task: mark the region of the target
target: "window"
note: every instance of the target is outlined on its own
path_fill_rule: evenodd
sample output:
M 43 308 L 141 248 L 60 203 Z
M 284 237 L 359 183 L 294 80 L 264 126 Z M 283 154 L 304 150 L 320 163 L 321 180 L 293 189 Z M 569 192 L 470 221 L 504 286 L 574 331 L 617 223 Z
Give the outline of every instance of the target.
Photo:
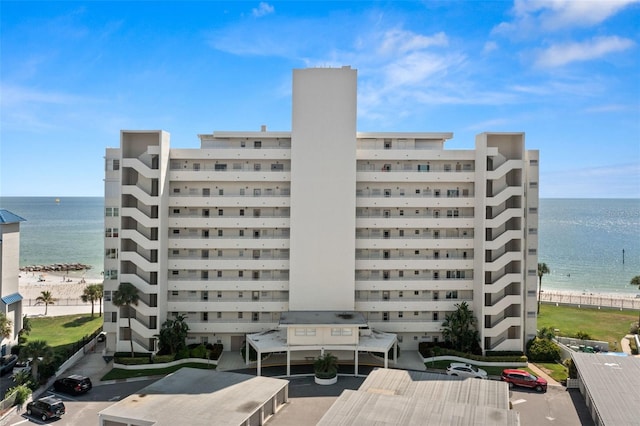
M 279 164 L 275 163 L 277 164 L 271 164 L 271 170 L 274 171 L 283 171 L 284 166 L 283 164 Z
M 458 297 L 458 292 L 456 291 L 447 291 L 446 294 L 446 299 L 457 299 Z
M 262 146 L 262 142 L 260 141 L 254 141 L 254 148 L 256 149 L 260 149 Z
M 238 319 L 243 319 L 243 314 L 242 312 L 238 312 Z
M 119 232 L 118 228 L 106 228 L 105 231 L 105 237 L 110 238 L 116 238 L 119 236 Z
M 201 300 L 204 301 L 208 301 L 208 293 L 210 292 L 206 291 L 202 291 L 201 294 Z
M 118 250 L 114 248 L 110 248 L 105 250 L 105 257 L 108 259 L 117 259 L 118 255 Z
M 120 169 L 120 160 L 118 159 L 114 159 L 113 162 L 113 170 L 116 171 Z
M 112 279 L 114 280 L 118 278 L 118 274 L 117 270 L 106 270 L 105 269 L 104 274 L 105 279 Z
M 223 216 L 223 209 L 218 209 L 218 216 Z
M 223 235 L 223 230 L 218 230 L 217 235 L 218 233 L 218 237 L 222 237 Z
M 103 295 L 104 301 L 111 301 L 112 299 L 112 292 L 110 291 L 104 291 Z
M 113 215 L 113 208 L 111 207 L 106 207 L 105 210 L 105 216 L 108 217 L 112 217 Z
M 261 169 L 261 164 L 259 163 L 254 163 L 254 171 L 260 171 Z
M 223 171 L 227 170 L 227 164 L 215 164 L 214 169 L 216 171 Z
M 172 296 L 177 296 L 179 295 L 179 291 L 172 291 Z
M 201 313 L 202 319 L 202 321 L 207 322 L 208 320 L 208 312 L 203 312 Z
M 538 164 L 538 160 L 534 159 L 530 160 L 530 165 L 533 166 L 537 166 Z
M 179 275 L 179 271 L 177 270 L 172 270 L 171 272 L 173 276 L 175 276 Z
M 239 212 L 239 216 L 243 216 L 245 215 L 245 211 L 244 209 L 240 209 Z

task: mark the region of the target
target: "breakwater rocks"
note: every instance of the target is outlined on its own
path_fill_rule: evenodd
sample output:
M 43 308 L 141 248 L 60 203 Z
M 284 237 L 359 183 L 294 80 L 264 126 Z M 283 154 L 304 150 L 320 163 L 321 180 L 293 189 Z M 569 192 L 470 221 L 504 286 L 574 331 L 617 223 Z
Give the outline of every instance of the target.
M 58 272 L 79 271 L 91 269 L 91 266 L 79 263 L 73 263 L 69 264 L 66 263 L 62 264 L 40 265 L 35 265 L 27 266 L 20 268 L 20 271 L 27 272 Z

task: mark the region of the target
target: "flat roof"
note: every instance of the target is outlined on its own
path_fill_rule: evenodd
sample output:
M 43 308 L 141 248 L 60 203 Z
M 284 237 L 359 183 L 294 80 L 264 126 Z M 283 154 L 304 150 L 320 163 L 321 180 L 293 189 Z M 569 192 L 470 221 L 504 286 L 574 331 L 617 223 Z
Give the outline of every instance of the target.
M 367 326 L 367 322 L 362 313 L 354 311 L 289 311 L 281 313 L 279 325 L 286 327 L 293 325 L 314 325 L 318 326 L 327 325 L 340 325 Z
M 473 379 L 461 379 L 440 374 L 386 369 L 377 369 L 372 372 L 357 391 L 345 390 L 320 420 L 319 426 L 388 424 L 417 425 L 496 425 L 515 426 L 519 425 L 519 414 L 508 407 L 508 385 L 503 382 Z
M 637 424 L 640 417 L 640 395 L 637 390 L 640 377 L 640 359 L 632 356 L 623 357 L 600 354 L 573 352 L 572 356 L 580 378 L 603 424 L 608 425 L 624 425 Z
M 326 343 L 322 343 L 299 346 L 289 346 L 287 340 L 286 330 L 280 329 L 275 329 L 246 335 L 247 339 L 255 349 L 263 353 L 272 352 L 278 352 L 290 350 L 302 350 L 319 349 L 328 345 Z M 389 350 L 397 340 L 397 336 L 392 333 L 385 333 L 371 328 L 370 333 L 364 334 L 360 334 L 357 345 L 350 344 L 344 345 L 344 350 L 354 350 L 376 352 L 385 352 Z M 342 345 L 335 344 L 330 347 L 335 348 Z
M 289 384 L 287 380 L 225 372 L 188 368 L 182 368 L 133 394 L 100 412 L 99 418 L 124 423 L 161 425 L 172 426 L 183 424 L 194 426 L 206 426 L 218 424 L 233 425 L 242 425 L 263 405 Z

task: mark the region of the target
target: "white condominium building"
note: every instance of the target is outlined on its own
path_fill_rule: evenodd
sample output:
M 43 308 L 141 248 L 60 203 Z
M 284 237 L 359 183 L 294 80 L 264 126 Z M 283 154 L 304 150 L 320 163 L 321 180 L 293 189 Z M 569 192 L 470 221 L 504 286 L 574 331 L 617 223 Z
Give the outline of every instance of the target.
M 357 132 L 356 70 L 345 67 L 293 70 L 292 131 L 223 131 L 199 135 L 201 147 L 193 149 L 172 149 L 166 131 L 121 131 L 120 148 L 106 149 L 105 212 L 105 328 L 109 350 L 127 351 L 132 339 L 135 350 L 154 352 L 161 323 L 177 314 L 186 314 L 190 331 L 187 343 L 223 343 L 225 350 L 238 350 L 250 334 L 293 326 L 282 319 L 315 312 L 350 312 L 358 315 L 354 327 L 366 326 L 397 337 L 396 343 L 403 349 L 417 350 L 419 342 L 443 340 L 441 330 L 445 316 L 465 301 L 476 315 L 483 350 L 522 350 L 536 331 L 538 188 L 538 151 L 526 150 L 524 133 L 483 133 L 476 136 L 475 149 L 453 150 L 444 147 L 452 132 Z M 109 301 L 120 283 L 131 283 L 139 290 L 140 302 L 131 308 L 132 323 L 129 331 L 126 308 L 117 308 Z M 304 317 L 304 327 L 288 331 L 309 344 L 327 345 L 314 324 Z M 327 323 L 333 336 L 353 332 Z

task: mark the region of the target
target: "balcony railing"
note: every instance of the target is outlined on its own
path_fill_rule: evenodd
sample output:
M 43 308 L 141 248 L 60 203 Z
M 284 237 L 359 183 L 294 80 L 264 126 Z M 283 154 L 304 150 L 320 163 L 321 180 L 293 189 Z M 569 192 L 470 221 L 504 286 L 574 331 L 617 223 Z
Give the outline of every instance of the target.
M 385 256 L 381 255 L 372 255 L 356 254 L 356 260 L 444 260 L 474 260 L 472 255 L 467 256 L 459 255 L 440 256 L 426 255 L 416 255 L 412 254 L 404 256 L 394 255 Z
M 470 173 L 476 170 L 472 167 L 465 168 L 464 165 L 461 169 L 457 169 L 454 167 L 446 167 L 443 165 L 430 165 L 429 169 L 417 169 L 417 165 L 415 165 L 410 169 L 399 168 L 392 166 L 386 168 L 384 164 L 378 165 L 371 164 L 373 165 L 363 165 L 357 166 L 357 172 L 374 172 L 397 173 L 443 173 L 441 172 L 450 173 Z
M 426 212 L 417 214 L 407 212 L 407 214 L 401 215 L 395 212 L 386 214 L 384 212 L 375 214 L 366 212 L 359 212 L 355 215 L 357 219 L 364 218 L 400 218 L 404 219 L 425 218 L 448 219 L 453 219 L 474 218 L 474 214 L 462 214 L 458 213 L 457 215 L 437 214 L 431 211 Z M 406 208 L 406 210 L 411 210 L 411 208 Z
M 203 299 L 199 296 L 188 296 L 184 297 L 180 296 L 169 296 L 168 302 L 190 302 L 213 303 L 229 303 L 252 302 L 286 302 L 290 299 L 288 297 L 276 296 L 261 296 L 257 298 L 249 297 L 244 297 L 240 298 L 236 297 L 232 298 L 224 298 L 210 297 L 207 299 Z

